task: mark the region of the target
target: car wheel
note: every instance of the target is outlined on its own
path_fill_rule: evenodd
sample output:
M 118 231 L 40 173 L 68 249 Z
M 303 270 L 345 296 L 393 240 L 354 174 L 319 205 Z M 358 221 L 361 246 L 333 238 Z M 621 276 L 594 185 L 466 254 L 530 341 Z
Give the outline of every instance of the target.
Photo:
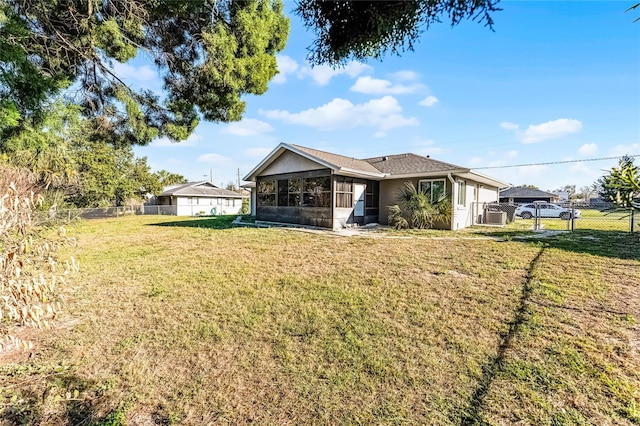
M 523 212 L 521 215 L 522 218 L 525 219 L 530 219 L 532 218 L 532 214 L 529 212 Z
M 567 212 L 564 212 L 560 214 L 560 219 L 565 220 L 569 220 L 571 216 L 571 214 Z

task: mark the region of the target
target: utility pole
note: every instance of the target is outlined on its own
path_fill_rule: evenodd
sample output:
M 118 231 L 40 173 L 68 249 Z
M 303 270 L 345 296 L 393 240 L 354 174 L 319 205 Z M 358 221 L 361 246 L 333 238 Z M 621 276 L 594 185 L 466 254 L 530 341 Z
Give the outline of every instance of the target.
M 237 172 L 237 189 L 240 190 L 240 171 L 238 167 Z
M 210 168 L 210 182 L 213 183 L 213 181 L 212 168 Z

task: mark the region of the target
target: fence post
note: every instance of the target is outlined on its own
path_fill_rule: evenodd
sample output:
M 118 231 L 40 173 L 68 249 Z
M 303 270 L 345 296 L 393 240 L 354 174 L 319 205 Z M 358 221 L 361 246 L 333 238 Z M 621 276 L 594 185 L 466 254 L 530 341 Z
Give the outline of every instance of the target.
M 575 228 L 575 208 L 572 204 L 571 211 L 571 232 L 573 232 Z

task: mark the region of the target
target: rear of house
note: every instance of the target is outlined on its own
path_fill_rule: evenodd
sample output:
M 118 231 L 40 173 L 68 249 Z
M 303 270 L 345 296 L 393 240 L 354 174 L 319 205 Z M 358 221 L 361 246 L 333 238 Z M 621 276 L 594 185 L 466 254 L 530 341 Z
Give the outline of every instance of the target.
M 396 204 L 396 195 L 406 182 L 412 182 L 416 187 L 434 196 L 444 190 L 452 198 L 453 215 L 450 221 L 438 225 L 444 229 L 460 229 L 475 223 L 478 214 L 477 203 L 497 202 L 499 189 L 507 185 L 495 179 L 465 168 L 409 153 L 364 159 L 357 159 L 291 144 L 282 143 L 251 171 L 244 179 L 256 183 L 252 195 L 252 211 L 258 221 L 287 223 L 335 229 L 372 223 L 388 224 L 388 206 Z

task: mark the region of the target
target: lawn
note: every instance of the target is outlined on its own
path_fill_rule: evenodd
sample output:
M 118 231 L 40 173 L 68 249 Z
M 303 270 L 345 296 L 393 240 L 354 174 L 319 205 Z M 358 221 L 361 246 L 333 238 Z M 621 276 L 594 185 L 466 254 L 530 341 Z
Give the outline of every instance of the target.
M 61 256 L 75 255 L 82 269 L 67 281 L 65 310 L 51 331 L 32 335 L 35 350 L 0 360 L 0 424 L 90 425 L 215 424 L 640 424 L 640 243 L 637 236 L 611 232 L 566 234 L 549 239 L 518 239 L 521 233 L 503 233 L 500 239 L 462 233 L 385 233 L 367 237 L 346 237 L 277 229 L 230 228 L 231 218 L 188 218 L 142 216 L 80 222 L 66 231 L 78 242 L 65 248 Z

